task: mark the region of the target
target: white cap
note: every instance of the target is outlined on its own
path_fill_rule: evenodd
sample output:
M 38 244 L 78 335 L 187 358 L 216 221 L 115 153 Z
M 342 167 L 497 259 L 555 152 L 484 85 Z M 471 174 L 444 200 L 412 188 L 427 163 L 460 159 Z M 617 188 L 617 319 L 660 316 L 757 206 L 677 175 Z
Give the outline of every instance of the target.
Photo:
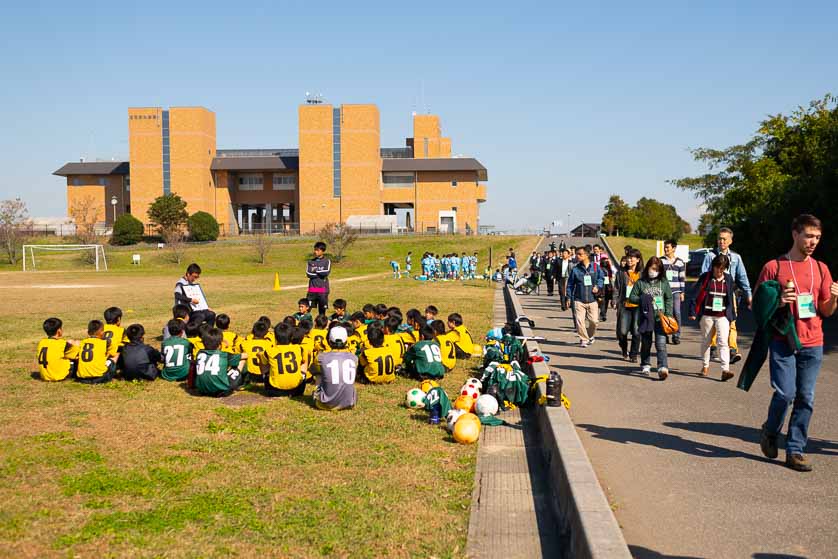
M 330 342 L 346 343 L 348 336 L 347 330 L 342 326 L 335 326 L 330 329 L 328 336 L 328 341 Z

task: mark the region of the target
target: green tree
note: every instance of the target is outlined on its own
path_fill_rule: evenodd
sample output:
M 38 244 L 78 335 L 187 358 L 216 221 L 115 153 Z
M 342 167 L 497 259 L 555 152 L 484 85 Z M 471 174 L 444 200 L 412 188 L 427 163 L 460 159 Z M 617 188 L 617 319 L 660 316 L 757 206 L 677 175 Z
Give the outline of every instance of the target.
M 631 208 L 622 199 L 619 195 L 612 195 L 605 207 L 605 212 L 602 218 L 602 228 L 610 235 L 614 235 L 616 231 L 623 232 L 624 235 L 630 233 L 631 221 Z
M 207 212 L 199 211 L 188 217 L 187 224 L 191 240 L 200 242 L 205 241 L 216 241 L 220 232 L 219 225 L 215 218 Z
M 169 194 L 157 197 L 149 207 L 147 214 L 151 223 L 155 225 L 162 236 L 166 236 L 174 231 L 181 231 L 186 224 L 188 219 L 188 213 L 186 209 L 187 204 L 183 199 L 176 194 Z
M 800 107 L 788 116 L 778 114 L 763 121 L 754 136 L 744 143 L 723 149 L 702 148 L 691 150 L 694 159 L 707 165 L 709 172 L 696 177 L 687 177 L 669 181 L 677 187 L 691 192 L 705 203 L 709 215 L 704 222 L 704 233 L 712 235 L 720 225 L 733 228 L 735 248 L 741 253 L 750 273 L 756 275 L 762 264 L 787 249 L 790 242 L 789 224 L 796 215 L 808 212 L 823 218 L 838 204 L 838 109 L 835 96 L 827 95 L 805 107 Z M 835 227 L 825 227 L 817 256 L 832 264 L 837 264 L 838 233 Z
M 144 231 L 144 227 L 141 221 L 132 215 L 127 213 L 119 216 L 114 223 L 110 244 L 117 245 L 131 245 L 139 243 L 142 239 Z

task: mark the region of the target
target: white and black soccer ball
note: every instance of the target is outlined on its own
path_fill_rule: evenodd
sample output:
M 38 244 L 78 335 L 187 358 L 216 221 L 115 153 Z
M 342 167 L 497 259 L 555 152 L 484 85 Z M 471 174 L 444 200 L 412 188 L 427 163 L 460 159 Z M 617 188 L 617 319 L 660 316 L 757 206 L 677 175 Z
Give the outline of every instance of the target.
M 405 399 L 405 407 L 412 409 L 420 409 L 425 407 L 424 400 L 426 396 L 425 392 L 418 388 L 411 388 L 407 393 Z
M 499 410 L 499 404 L 497 400 L 493 395 L 487 394 L 482 394 L 477 400 L 475 406 L 475 411 L 478 416 L 493 416 L 497 414 Z
M 453 432 L 454 426 L 457 420 L 463 415 L 468 412 L 464 410 L 455 409 L 451 409 L 448 413 L 446 417 L 446 428 L 449 432 Z

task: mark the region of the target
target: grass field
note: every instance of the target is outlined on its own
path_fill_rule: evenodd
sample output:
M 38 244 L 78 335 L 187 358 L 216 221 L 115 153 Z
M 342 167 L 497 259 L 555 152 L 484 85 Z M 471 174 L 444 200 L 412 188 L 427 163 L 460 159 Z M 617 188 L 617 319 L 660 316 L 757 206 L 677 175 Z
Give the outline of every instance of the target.
M 220 400 L 191 396 L 181 385 L 164 381 L 87 386 L 70 382 L 49 384 L 30 378 L 42 319 L 57 315 L 65 321 L 65 337 L 79 339 L 89 319 L 100 318 L 105 307 L 118 304 L 125 312 L 123 324 L 144 323 L 149 338 L 158 334 L 170 312 L 173 285 L 185 266 L 169 264 L 155 248 L 108 250 L 111 273 L 90 272 L 75 256 L 47 257 L 40 268 L 66 268 L 70 271 L 0 272 L 4 326 L 0 342 L 4 387 L 0 405 L 0 555 L 19 557 L 70 556 L 208 557 L 232 556 L 308 557 L 463 556 L 477 449 L 453 444 L 443 429 L 427 426 L 425 414 L 400 408 L 403 395 L 414 384 L 404 378 L 389 386 L 360 386 L 357 410 L 329 414 L 310 407 L 310 387 L 303 399 L 268 399 L 249 389 Z M 443 315 L 459 311 L 477 339 L 491 324 L 493 285 L 478 281 L 432 284 L 389 278 L 388 261 L 413 250 L 415 267 L 423 250 L 479 252 L 481 271 L 491 244 L 498 260 L 510 245 L 525 253 L 534 247 L 536 238 L 487 237 L 361 239 L 335 269 L 331 298 L 344 297 L 353 311 L 366 302 L 396 304 L 404 310 L 435 303 Z M 234 329 L 241 333 L 262 313 L 277 320 L 292 312 L 305 284 L 303 269 L 312 241 L 289 241 L 277 246 L 268 265 L 258 265 L 248 243 L 219 243 L 190 248 L 185 262 L 198 261 L 205 270 L 201 282 L 213 309 L 231 314 Z M 442 383 L 449 391 L 458 389 L 477 363 L 462 363 Z M 283 291 L 271 291 L 274 270 L 280 273 Z M 129 255 L 140 251 L 144 264 L 132 268 Z

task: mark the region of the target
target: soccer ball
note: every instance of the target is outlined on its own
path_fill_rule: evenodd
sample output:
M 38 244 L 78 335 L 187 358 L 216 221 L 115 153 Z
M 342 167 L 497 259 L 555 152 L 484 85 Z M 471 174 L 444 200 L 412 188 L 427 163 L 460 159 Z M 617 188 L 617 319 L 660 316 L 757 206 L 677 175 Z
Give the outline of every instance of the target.
M 465 383 L 467 385 L 474 385 L 478 390 L 482 390 L 482 382 L 478 379 L 473 377 L 468 379 L 467 379 Z
M 463 410 L 453 409 L 448 412 L 446 419 L 446 428 L 449 432 L 453 432 L 454 427 L 456 423 L 460 418 L 460 417 L 469 412 Z
M 465 384 L 461 389 L 461 395 L 469 396 L 475 400 L 480 396 L 480 392 L 478 388 L 474 385 L 470 384 Z
M 479 437 L 481 426 L 478 418 L 472 414 L 465 414 L 454 424 L 453 437 L 459 444 L 471 444 L 477 441 Z
M 459 410 L 463 410 L 468 412 L 472 411 L 474 407 L 475 399 L 470 396 L 466 395 L 459 395 L 454 402 L 454 408 Z
M 419 409 L 424 408 L 424 401 L 426 394 L 425 392 L 418 388 L 413 388 L 407 392 L 405 400 L 405 406 L 412 409 Z
M 498 413 L 499 407 L 497 399 L 493 396 L 489 394 L 483 394 L 477 400 L 475 406 L 476 414 L 479 416 L 492 416 Z
M 428 379 L 422 381 L 419 387 L 423 392 L 428 393 L 432 388 L 439 387 L 439 383 L 433 380 Z

